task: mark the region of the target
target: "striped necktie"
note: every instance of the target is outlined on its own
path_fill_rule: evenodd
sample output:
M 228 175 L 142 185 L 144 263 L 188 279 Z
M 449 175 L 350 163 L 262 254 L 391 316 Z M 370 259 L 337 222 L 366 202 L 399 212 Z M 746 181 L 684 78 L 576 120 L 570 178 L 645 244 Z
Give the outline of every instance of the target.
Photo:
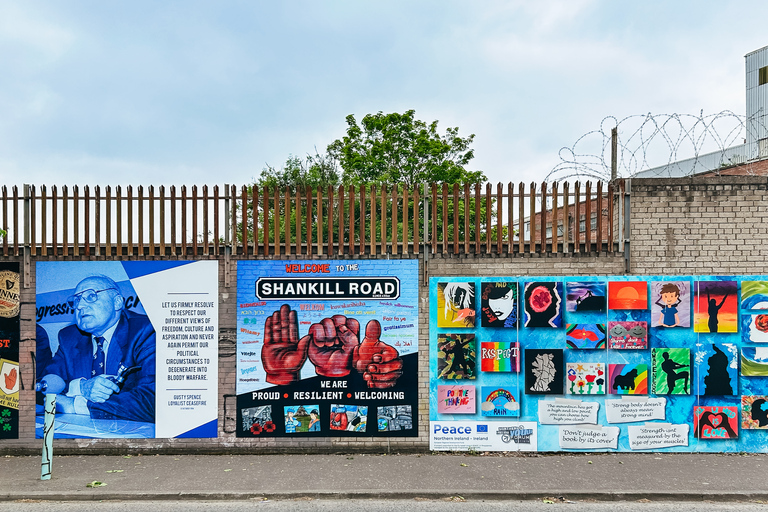
M 97 349 L 93 355 L 92 372 L 92 377 L 99 375 L 103 375 L 105 372 L 105 357 L 103 344 L 105 340 L 105 338 L 101 336 L 93 337 L 97 344 Z

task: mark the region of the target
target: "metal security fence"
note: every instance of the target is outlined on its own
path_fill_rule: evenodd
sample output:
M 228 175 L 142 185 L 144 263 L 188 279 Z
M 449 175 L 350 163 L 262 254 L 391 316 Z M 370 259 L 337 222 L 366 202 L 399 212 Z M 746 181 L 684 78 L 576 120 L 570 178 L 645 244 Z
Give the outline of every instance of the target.
M 80 257 L 217 257 L 227 254 L 250 256 L 294 255 L 343 257 L 417 254 L 421 253 L 476 256 L 575 253 L 611 253 L 623 251 L 624 199 L 629 194 L 623 179 L 611 183 L 491 184 L 480 185 L 430 184 L 414 187 L 344 186 L 301 190 L 262 189 L 250 185 L 144 187 L 34 186 L 0 188 L 0 226 L 4 230 L 0 250 L 3 256 L 29 255 L 55 258 Z

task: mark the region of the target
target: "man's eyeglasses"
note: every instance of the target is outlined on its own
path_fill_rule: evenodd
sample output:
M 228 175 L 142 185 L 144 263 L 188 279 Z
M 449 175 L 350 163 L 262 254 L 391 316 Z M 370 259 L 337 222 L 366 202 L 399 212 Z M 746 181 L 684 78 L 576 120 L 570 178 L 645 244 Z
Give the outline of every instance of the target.
M 81 299 L 90 304 L 95 303 L 98 299 L 98 294 L 105 291 L 110 290 L 114 290 L 117 288 L 111 287 L 106 289 L 96 290 L 88 289 L 68 297 L 67 302 L 71 308 L 77 308 L 79 304 Z

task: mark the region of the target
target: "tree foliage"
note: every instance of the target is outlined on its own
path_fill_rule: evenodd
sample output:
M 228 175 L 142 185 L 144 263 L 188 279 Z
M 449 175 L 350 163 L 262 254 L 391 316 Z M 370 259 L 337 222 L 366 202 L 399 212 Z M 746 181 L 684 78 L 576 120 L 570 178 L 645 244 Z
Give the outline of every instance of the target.
M 486 179 L 482 171 L 468 171 L 465 167 L 474 157 L 474 151 L 470 147 L 475 135 L 463 138 L 458 135 L 458 128 L 448 128 L 443 136 L 438 131 L 438 120 L 428 124 L 415 118 L 415 110 L 409 110 L 403 114 L 397 113 L 385 114 L 381 112 L 364 116 L 359 125 L 353 115 L 347 116 L 347 135 L 328 145 L 328 154 L 338 160 L 343 170 L 344 183 L 355 184 L 384 183 L 399 184 L 410 187 L 420 183 L 442 182 L 451 183 L 480 183 Z

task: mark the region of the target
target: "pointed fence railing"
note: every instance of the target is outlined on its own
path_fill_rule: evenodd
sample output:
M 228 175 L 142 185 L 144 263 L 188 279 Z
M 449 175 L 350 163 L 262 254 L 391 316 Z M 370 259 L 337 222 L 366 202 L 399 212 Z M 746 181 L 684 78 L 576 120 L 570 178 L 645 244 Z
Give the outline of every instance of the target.
M 567 253 L 611 253 L 623 251 L 624 199 L 628 193 L 623 179 L 610 183 L 513 183 L 490 185 L 431 184 L 414 187 L 345 186 L 299 190 L 261 189 L 255 186 L 103 187 L 12 186 L 0 187 L 0 226 L 5 232 L 0 243 L 1 256 L 18 256 L 26 251 L 30 256 L 54 258 L 217 257 L 223 255 L 256 256 L 347 257 L 428 254 L 479 256 Z

